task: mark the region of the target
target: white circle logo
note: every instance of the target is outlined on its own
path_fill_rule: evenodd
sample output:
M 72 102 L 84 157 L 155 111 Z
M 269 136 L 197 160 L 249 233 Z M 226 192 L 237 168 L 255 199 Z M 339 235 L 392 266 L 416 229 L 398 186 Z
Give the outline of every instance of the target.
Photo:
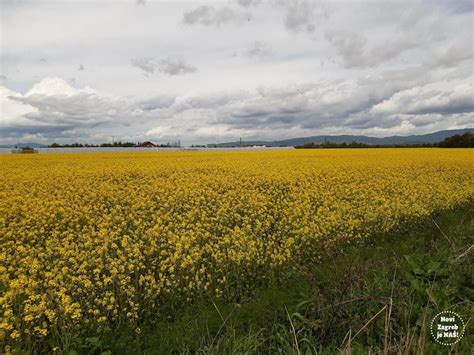
M 430 327 L 431 334 L 434 340 L 440 344 L 444 345 L 449 346 L 453 345 L 460 341 L 463 335 L 465 330 L 465 326 L 464 322 L 460 316 L 456 313 L 451 311 L 444 311 L 439 313 L 432 319 Z

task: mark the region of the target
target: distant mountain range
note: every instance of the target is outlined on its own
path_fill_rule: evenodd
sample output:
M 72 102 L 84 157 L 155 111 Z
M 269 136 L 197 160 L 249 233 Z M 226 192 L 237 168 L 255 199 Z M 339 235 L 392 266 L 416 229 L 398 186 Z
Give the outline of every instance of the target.
M 437 132 L 421 135 L 399 136 L 392 136 L 380 138 L 367 136 L 347 135 L 325 135 L 287 139 L 283 140 L 267 141 L 253 141 L 231 142 L 215 144 L 210 144 L 207 146 L 228 147 L 232 147 L 262 145 L 274 147 L 287 146 L 295 146 L 312 143 L 318 144 L 326 142 L 338 143 L 338 144 L 355 142 L 373 145 L 400 145 L 423 144 L 430 144 L 442 142 L 446 138 L 458 134 L 463 134 L 469 132 L 474 134 L 474 128 L 466 128 L 468 129 L 449 130 L 437 131 Z

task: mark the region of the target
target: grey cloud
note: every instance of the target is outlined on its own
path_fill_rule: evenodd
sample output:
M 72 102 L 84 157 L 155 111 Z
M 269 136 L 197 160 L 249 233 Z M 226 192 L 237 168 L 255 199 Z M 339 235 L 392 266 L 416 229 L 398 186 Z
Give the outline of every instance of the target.
M 412 70 L 389 70 L 355 81 L 347 80 L 300 85 L 283 88 L 261 88 L 253 92 L 243 92 L 233 95 L 213 95 L 177 99 L 168 109 L 167 115 L 173 119 L 184 119 L 186 113 L 208 117 L 207 124 L 225 128 L 228 132 L 243 130 L 255 132 L 267 132 L 275 130 L 289 130 L 298 128 L 306 130 L 323 129 L 330 127 L 345 127 L 349 129 L 364 130 L 376 128 L 389 129 L 400 127 L 403 122 L 413 121 L 413 126 L 422 124 L 414 118 L 431 113 L 451 116 L 464 113 L 473 117 L 471 93 L 465 88 L 456 91 L 467 93 L 461 97 L 445 99 L 450 109 L 443 107 L 430 107 L 428 98 L 421 95 L 411 98 L 413 102 L 419 101 L 422 105 L 411 108 L 410 104 L 402 103 L 402 107 L 386 111 L 375 109 L 380 105 L 415 85 L 419 85 L 426 92 L 431 92 L 429 87 L 425 88 L 425 84 L 436 82 L 435 78 L 425 73 L 421 66 Z M 439 93 L 434 102 L 442 100 L 443 94 Z
M 380 36 L 376 36 L 369 32 L 350 30 L 335 23 L 331 29 L 325 31 L 325 37 L 332 45 L 341 59 L 345 68 L 372 68 L 386 64 L 415 63 L 428 65 L 430 71 L 442 67 L 455 67 L 458 63 L 474 58 L 474 48 L 472 44 L 472 35 L 468 28 L 467 15 L 447 15 L 444 10 L 426 2 L 413 2 L 408 6 L 402 6 L 398 2 L 387 4 L 371 4 L 370 10 L 381 14 L 373 24 L 374 26 L 378 25 L 377 21 L 383 22 L 387 28 L 380 28 Z M 354 27 L 360 26 L 357 20 L 362 20 L 354 7 Z M 364 26 L 370 26 L 373 20 L 368 17 Z M 371 14 L 368 8 L 363 15 Z
M 445 116 L 441 115 L 435 115 L 427 114 L 425 115 L 407 116 L 406 119 L 413 125 L 418 127 L 427 126 L 440 121 L 447 118 Z
M 137 107 L 144 111 L 151 111 L 170 107 L 172 105 L 175 103 L 176 98 L 171 96 L 154 96 L 156 97 L 149 98 L 145 100 L 140 101 L 137 103 Z
M 287 6 L 287 11 L 285 20 L 285 24 L 287 28 L 293 31 L 298 32 L 304 31 L 308 32 L 312 32 L 315 30 L 315 26 L 313 16 L 313 5 L 308 1 L 295 1 L 293 2 L 289 2 Z
M 237 0 L 237 3 L 240 5 L 245 7 L 256 6 L 260 5 L 262 2 L 262 0 Z
M 64 138 L 82 135 L 82 139 L 86 138 L 94 132 L 107 132 L 106 135 L 116 131 L 128 132 L 131 126 L 135 129 L 144 123 L 161 116 L 163 111 L 175 103 L 175 98 L 167 95 L 157 96 L 144 100 L 138 101 L 117 97 L 102 95 L 89 88 L 81 89 L 73 88 L 63 80 L 55 78 L 47 78 L 34 86 L 27 94 L 23 95 L 4 88 L 2 102 L 12 107 L 9 103 L 16 103 L 17 119 L 0 118 L 0 134 L 3 139 L 13 139 L 35 135 L 35 139 L 43 140 L 53 138 Z
M 78 68 L 78 71 L 82 71 L 86 69 L 85 68 L 81 63 Z
M 196 109 L 212 110 L 219 107 L 227 105 L 229 102 L 233 102 L 237 101 L 244 100 L 247 94 L 247 93 L 242 92 L 232 93 L 220 93 L 212 95 L 191 96 L 177 97 L 174 102 L 170 109 L 174 112 L 180 113 L 189 110 Z
M 300 32 L 313 33 L 318 25 L 320 23 L 326 20 L 329 15 L 329 11 L 326 5 L 322 2 L 310 0 L 295 0 L 291 1 L 279 1 L 279 5 L 282 6 L 285 12 L 285 25 L 287 29 L 293 32 Z
M 443 45 L 437 46 L 431 51 L 430 55 L 424 60 L 425 64 L 433 68 L 444 67 L 455 67 L 460 63 L 467 60 L 474 60 L 474 45 L 466 46 L 466 42 L 467 44 L 470 39 L 465 37 L 465 40 L 459 40 L 456 42 Z
M 435 113 L 446 115 L 452 114 L 469 113 L 474 113 L 474 96 L 467 96 L 467 95 L 463 97 L 448 98 L 446 102 L 441 102 L 423 105 L 419 107 L 412 110 L 408 110 L 407 113 L 415 115 L 432 114 L 437 114 Z M 472 91 L 470 95 L 474 94 Z
M 159 60 L 151 57 L 147 57 L 143 58 L 136 58 L 131 60 L 131 64 L 136 67 L 144 71 L 145 75 L 149 75 L 158 72 L 168 75 L 174 76 L 179 75 L 196 72 L 197 68 L 191 65 L 186 63 L 180 59 L 167 58 Z
M 159 61 L 158 66 L 158 71 L 165 74 L 172 75 L 179 75 L 183 74 L 196 72 L 197 68 L 191 65 L 187 64 L 183 60 L 167 58 Z
M 269 3 L 279 8 L 284 10 L 284 23 L 288 31 L 313 33 L 319 23 L 324 21 L 329 15 L 329 11 L 327 6 L 321 2 L 312 0 L 294 0 L 290 1 L 282 0 L 274 0 Z M 229 23 L 241 23 L 251 18 L 251 14 L 228 6 L 217 7 L 206 5 L 202 5 L 192 10 L 185 12 L 183 16 L 183 23 L 190 25 L 218 26 Z M 236 0 L 237 4 L 246 8 L 255 7 L 261 4 L 263 0 Z
M 251 58 L 262 59 L 269 57 L 273 55 L 273 52 L 270 46 L 263 42 L 259 41 L 255 41 L 245 50 L 244 55 Z
M 62 135 L 66 132 L 71 130 L 75 127 L 72 125 L 65 125 L 61 126 L 53 125 L 28 125 L 24 126 L 0 126 L 0 137 L 16 138 L 15 139 L 21 138 L 27 135 L 34 135 L 40 138 L 56 138 Z
M 193 10 L 185 12 L 183 16 L 183 23 L 189 25 L 219 26 L 224 24 L 231 23 L 240 23 L 247 20 L 251 18 L 251 16 L 248 12 L 244 12 L 232 8 L 227 6 L 216 8 L 212 6 L 204 5 L 200 6 Z
M 385 99 L 381 97 L 376 100 L 370 91 L 374 88 L 356 88 L 341 95 L 335 87 L 324 87 L 317 83 L 282 89 L 274 88 L 261 89 L 256 92 L 233 98 L 227 97 L 212 108 L 216 113 L 217 120 L 213 123 L 229 127 L 229 129 L 243 129 L 266 130 L 277 128 L 284 128 L 301 127 L 307 129 L 321 128 L 341 124 L 357 128 L 372 127 L 392 127 L 401 121 L 392 117 L 385 119 L 375 118 L 364 119 L 363 114 L 378 101 Z M 201 99 L 185 109 L 202 110 L 209 110 L 209 106 L 205 107 L 201 104 L 207 102 Z M 342 89 L 345 82 L 339 85 Z M 169 109 L 174 110 L 173 106 Z
M 94 94 L 86 93 L 77 93 L 79 94 L 69 96 L 63 95 L 54 95 L 54 96 L 35 94 L 22 97 L 10 96 L 9 99 L 31 106 L 39 111 L 24 115 L 36 122 L 62 124 L 88 125 L 92 124 L 96 125 L 110 121 L 118 115 L 128 111 L 128 107 L 125 102 L 118 100 L 114 100 Z
M 325 37 L 334 45 L 337 50 L 338 54 L 343 58 L 344 63 L 346 67 L 352 67 L 363 66 L 367 64 L 365 60 L 364 53 L 364 48 L 367 42 L 366 38 L 361 35 L 357 33 L 343 32 L 328 32 Z
M 343 31 L 326 32 L 326 39 L 334 46 L 341 57 L 346 68 L 365 67 L 371 67 L 379 65 L 400 55 L 404 52 L 417 47 L 417 43 L 411 38 L 401 38 L 387 41 L 381 45 L 376 45 L 368 49 L 368 41 L 366 37 L 359 33 Z
M 365 112 L 362 112 L 349 117 L 342 121 L 342 125 L 348 127 L 355 129 L 359 129 L 378 128 L 387 129 L 399 126 L 403 122 L 403 118 L 398 115 L 387 116 L 382 118 L 380 117 L 374 117 L 369 115 Z
M 8 80 L 7 76 L 3 75 L 0 75 L 0 79 L 1 81 L 5 81 Z
M 452 119 L 452 123 L 452 124 L 457 125 L 468 125 L 469 127 L 473 127 L 474 125 L 474 116 L 471 112 L 471 114 L 463 114 L 453 115 Z M 445 119 L 442 121 L 446 121 L 446 116 Z M 449 121 L 447 122 L 451 122 L 451 121 Z
M 47 78 L 37 85 L 25 95 L 18 94 L 12 91 L 7 91 L 7 95 L 2 98 L 4 104 L 16 103 L 18 118 L 12 119 L 7 117 L 0 121 L 0 129 L 3 137 L 14 137 L 31 134 L 36 134 L 42 137 L 57 137 L 73 130 L 82 129 L 90 132 L 98 128 L 111 126 L 115 129 L 129 125 L 131 120 L 139 121 L 143 111 L 135 103 L 122 98 L 112 97 L 101 95 L 89 89 L 76 89 L 67 84 L 64 80 L 53 78 Z M 18 107 L 19 103 L 24 104 Z
M 20 5 L 22 5 L 32 0 L 2 0 L 1 5 L 7 7 L 14 7 Z
M 146 58 L 135 58 L 131 59 L 131 62 L 132 66 L 136 67 L 142 70 L 147 74 L 152 74 L 156 71 L 157 65 L 156 61 L 154 58 L 148 57 L 144 57 Z
M 249 45 L 246 49 L 240 51 L 236 51 L 231 55 L 234 57 L 245 57 L 253 59 L 262 60 L 266 59 L 273 56 L 273 51 L 271 47 L 267 44 L 263 42 L 259 41 L 255 41 Z
M 474 2 L 470 0 L 458 0 L 454 1 L 450 0 L 434 0 L 434 2 L 441 6 L 446 8 L 450 11 L 454 13 L 474 12 Z
M 359 77 L 356 81 L 356 85 L 368 91 L 373 95 L 383 101 L 383 99 L 388 98 L 400 91 L 419 86 L 423 86 L 428 83 L 436 80 L 434 73 L 427 71 L 423 66 L 417 66 L 415 67 L 411 67 L 399 69 L 388 69 L 372 73 Z M 462 76 L 458 75 L 451 79 L 457 79 Z
M 412 115 L 407 115 L 403 118 L 413 126 L 418 127 L 434 127 L 429 130 L 439 129 L 436 126 L 448 123 L 450 126 L 469 127 L 469 128 L 473 127 L 474 123 L 474 115 L 471 113 L 465 113 L 461 114 L 434 114 Z

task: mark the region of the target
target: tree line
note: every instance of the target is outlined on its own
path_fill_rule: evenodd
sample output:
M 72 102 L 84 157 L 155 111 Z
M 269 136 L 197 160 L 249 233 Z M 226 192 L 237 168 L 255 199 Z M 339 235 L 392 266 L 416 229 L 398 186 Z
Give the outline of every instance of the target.
M 459 134 L 449 137 L 438 143 L 409 144 L 397 144 L 387 145 L 371 144 L 361 143 L 354 141 L 350 143 L 336 143 L 328 141 L 320 143 L 313 142 L 295 146 L 296 149 L 304 149 L 327 148 L 406 148 L 429 147 L 452 148 L 474 148 L 474 134 L 470 133 L 465 133 L 462 135 Z

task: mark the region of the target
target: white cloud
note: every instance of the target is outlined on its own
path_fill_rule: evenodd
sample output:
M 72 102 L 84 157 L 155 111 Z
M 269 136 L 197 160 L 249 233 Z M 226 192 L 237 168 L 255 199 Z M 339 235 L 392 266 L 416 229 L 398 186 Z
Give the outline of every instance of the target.
M 30 113 L 38 111 L 33 107 L 15 100 L 15 98 L 21 98 L 22 95 L 0 85 L 0 109 L 1 113 L 0 118 L 0 127 L 4 127 L 10 125 L 23 124 L 29 122 L 24 115 Z
M 470 83 L 455 83 L 451 82 L 444 85 L 429 85 L 421 87 L 417 87 L 398 92 L 388 99 L 373 107 L 370 112 L 381 114 L 389 114 L 400 113 L 414 115 L 436 114 L 440 115 L 447 114 L 457 114 L 470 113 L 474 112 L 474 86 Z
M 177 131 L 175 127 L 169 126 L 156 126 L 146 132 L 146 136 L 157 138 L 157 139 L 168 138 L 172 135 L 177 133 Z
M 46 77 L 32 87 L 23 97 L 30 97 L 34 95 L 37 95 L 45 97 L 52 96 L 66 96 L 68 97 L 81 94 L 96 94 L 96 91 L 88 87 L 85 87 L 81 89 L 74 88 L 65 81 L 58 78 L 54 78 Z
M 45 78 L 24 95 L 1 87 L 2 112 L 5 114 L 0 122 L 0 132 L 7 136 L 17 137 L 26 134 L 40 133 L 45 137 L 53 138 L 67 132 L 81 128 L 92 131 L 100 127 L 109 125 L 126 126 L 130 124 L 129 120 L 140 115 L 141 109 L 134 107 L 133 103 L 123 98 L 114 97 L 101 94 L 87 87 L 81 89 L 72 87 L 64 80 L 57 78 Z

